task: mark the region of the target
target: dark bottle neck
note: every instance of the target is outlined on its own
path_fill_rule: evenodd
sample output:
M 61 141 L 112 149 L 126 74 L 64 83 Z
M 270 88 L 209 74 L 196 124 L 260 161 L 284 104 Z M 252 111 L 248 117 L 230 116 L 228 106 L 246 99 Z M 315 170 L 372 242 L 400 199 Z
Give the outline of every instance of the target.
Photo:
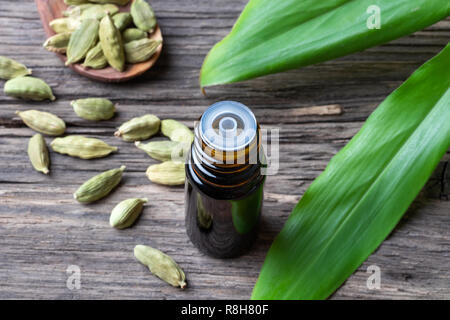
M 195 129 L 195 138 L 192 146 L 188 163 L 186 166 L 187 177 L 199 190 L 207 195 L 217 199 L 239 199 L 254 191 L 264 179 L 261 173 L 262 163 L 261 159 L 263 155 L 259 133 L 259 128 L 255 139 L 248 144 L 244 149 L 225 152 L 221 150 L 216 150 L 207 145 L 201 138 L 197 126 Z

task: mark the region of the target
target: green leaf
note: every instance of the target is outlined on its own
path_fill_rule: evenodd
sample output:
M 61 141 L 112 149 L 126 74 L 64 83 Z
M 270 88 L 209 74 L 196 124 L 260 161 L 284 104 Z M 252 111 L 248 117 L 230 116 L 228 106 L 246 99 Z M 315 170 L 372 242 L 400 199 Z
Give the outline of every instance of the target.
M 230 33 L 210 51 L 204 62 L 201 72 L 200 81 L 201 87 L 236 82 L 329 60 L 372 47 L 414 32 L 432 24 L 450 15 L 450 1 L 446 0 L 284 0 L 250 0 Z M 372 24 L 374 15 L 373 5 L 380 7 L 381 29 L 369 29 L 367 21 Z
M 450 44 L 442 52 L 419 68 L 407 81 L 390 95 L 372 114 L 358 133 L 330 162 L 326 169 L 311 185 L 295 208 L 269 251 L 252 295 L 252 299 L 324 299 L 331 295 L 381 243 L 393 229 L 426 182 L 450 145 Z

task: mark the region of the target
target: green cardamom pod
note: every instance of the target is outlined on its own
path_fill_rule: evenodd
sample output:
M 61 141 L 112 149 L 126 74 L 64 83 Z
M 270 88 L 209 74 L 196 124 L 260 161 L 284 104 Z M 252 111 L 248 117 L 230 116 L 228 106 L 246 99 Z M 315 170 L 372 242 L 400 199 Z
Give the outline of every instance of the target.
M 12 59 L 2 56 L 0 56 L 0 78 L 6 80 L 12 79 L 18 77 L 29 75 L 32 73 L 32 70 L 27 68 L 26 66 Z
M 90 49 L 86 55 L 84 62 L 82 66 L 86 68 L 98 69 L 102 69 L 106 67 L 108 63 L 104 54 L 100 43 L 98 43 L 98 44 L 91 49 Z
M 61 33 L 72 32 L 76 30 L 79 26 L 81 21 L 77 18 L 69 17 L 65 17 L 67 18 L 58 18 L 53 20 L 48 24 L 55 33 Z
M 148 198 L 131 198 L 133 199 L 128 199 L 121 202 L 113 209 L 110 218 L 110 225 L 115 228 L 120 229 L 124 229 L 130 227 L 134 223 L 141 213 L 143 208 L 144 204 L 148 202 Z
M 64 134 L 66 127 L 65 122 L 57 116 L 50 113 L 36 110 L 29 110 L 21 112 L 17 111 L 16 113 L 23 121 L 27 126 L 36 131 L 52 136 L 58 136 Z
M 124 166 L 119 167 L 121 168 L 109 170 L 93 177 L 81 185 L 78 190 L 74 194 L 74 199 L 81 203 L 90 203 L 101 199 L 108 195 L 120 182 L 122 178 L 122 174 L 126 167 Z
M 144 144 L 139 141 L 135 142 L 135 144 L 138 148 L 146 152 L 152 158 L 160 161 L 164 161 L 175 160 L 182 161 L 185 157 L 190 146 L 182 142 L 168 141 L 154 141 Z
M 83 59 L 86 55 L 89 50 L 97 44 L 98 40 L 99 22 L 94 19 L 88 19 L 83 21 L 79 27 L 75 30 L 71 36 L 67 49 L 67 60 L 65 64 L 67 65 L 75 63 Z
M 52 141 L 51 146 L 54 151 L 62 154 L 66 154 L 73 157 L 77 157 L 83 159 L 89 159 L 105 157 L 111 153 L 116 151 L 119 149 L 117 147 L 113 147 L 109 145 L 101 140 L 93 138 L 88 138 L 83 136 L 74 135 L 61 138 L 57 138 Z
M 168 119 L 161 121 L 161 132 L 171 140 L 173 141 L 182 142 L 186 143 L 190 145 L 194 139 L 194 135 L 192 131 L 186 126 L 180 122 L 172 119 Z
M 146 38 L 148 36 L 146 32 L 136 28 L 127 28 L 129 29 L 125 29 L 122 33 L 122 37 L 123 41 L 124 44 L 135 40 L 138 40 Z
M 134 254 L 137 260 L 143 264 L 148 267 L 151 272 L 158 277 L 169 284 L 175 287 L 181 287 L 182 289 L 186 287 L 186 279 L 185 275 L 183 271 L 173 259 L 159 250 L 153 248 L 148 246 L 141 245 L 137 245 L 134 249 Z
M 117 5 L 124 6 L 129 3 L 130 0 L 88 0 L 91 2 L 104 4 L 102 3 L 112 3 Z
M 121 137 L 124 141 L 138 141 L 147 139 L 155 134 L 159 131 L 160 125 L 160 119 L 154 115 L 149 114 L 141 117 L 134 118 L 126 122 L 120 126 L 118 130 L 113 134 L 117 137 Z
M 38 78 L 28 76 L 26 77 L 18 77 L 7 81 L 4 86 L 4 93 L 7 95 L 28 100 L 41 101 L 47 99 L 53 101 L 56 99 L 52 92 L 52 89 L 42 80 Z
M 90 0 L 64 0 L 65 4 L 70 5 L 80 5 L 88 3 L 89 2 L 93 2 Z
M 65 17 L 80 18 L 82 13 L 89 8 L 93 6 L 93 4 L 87 3 L 82 3 L 84 4 L 76 5 L 70 5 L 67 9 L 63 11 L 63 16 Z
M 130 10 L 134 23 L 137 27 L 143 31 L 151 33 L 153 32 L 156 25 L 156 18 L 153 10 L 149 4 L 144 0 L 135 0 L 132 4 Z
M 157 50 L 160 45 L 161 45 L 162 41 L 160 40 L 155 40 L 147 38 L 143 38 L 145 39 L 130 41 L 132 42 L 125 43 L 124 48 L 125 49 L 126 61 L 133 64 L 143 62 L 149 60 Z
M 64 33 L 60 33 L 53 36 L 47 39 L 43 45 L 44 48 L 49 51 L 62 54 L 66 52 L 72 32 L 66 32 Z
M 104 18 L 106 15 L 108 11 L 111 16 L 112 16 L 119 12 L 119 8 L 116 5 L 112 4 L 106 4 L 102 5 L 93 5 L 82 12 L 81 16 L 81 20 L 92 19 L 100 20 Z
M 124 71 L 125 63 L 125 57 L 123 45 L 120 32 L 115 26 L 109 14 L 108 14 L 101 20 L 100 25 L 99 34 L 101 46 L 104 54 L 109 64 L 115 69 L 120 72 Z
M 153 165 L 149 166 L 146 172 L 147 177 L 153 182 L 159 184 L 172 186 L 177 185 L 181 185 L 185 183 L 185 176 L 186 178 L 185 169 L 185 164 L 181 162 L 167 161 L 160 164 Z
M 49 156 L 47 147 L 44 139 L 41 134 L 36 134 L 29 140 L 28 149 L 28 155 L 31 163 L 35 170 L 42 173 L 47 174 L 49 173 Z
M 111 119 L 114 115 L 115 111 L 115 106 L 110 100 L 102 98 L 88 98 L 86 99 L 79 99 L 71 102 L 72 107 L 73 107 L 76 114 L 83 119 L 95 121 L 107 120 Z
M 112 17 L 114 24 L 119 31 L 122 31 L 132 23 L 132 18 L 130 13 L 128 12 L 121 12 L 116 14 Z

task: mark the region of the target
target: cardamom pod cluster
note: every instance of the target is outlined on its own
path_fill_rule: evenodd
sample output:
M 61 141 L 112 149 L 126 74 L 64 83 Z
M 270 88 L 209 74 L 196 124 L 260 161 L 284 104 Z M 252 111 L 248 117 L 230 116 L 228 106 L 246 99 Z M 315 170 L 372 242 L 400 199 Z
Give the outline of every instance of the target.
M 27 126 L 36 131 L 52 136 L 58 136 L 64 134 L 66 127 L 65 122 L 57 116 L 47 112 L 43 112 L 36 110 L 28 110 L 21 112 L 17 111 L 16 113 L 22 120 Z
M 172 119 L 166 119 L 161 122 L 161 131 L 163 135 L 167 136 L 170 140 L 179 142 L 183 142 L 191 145 L 194 139 L 194 135 L 192 131 L 186 126 L 180 122 Z
M 119 6 L 129 4 L 129 0 L 69 0 L 65 3 L 70 6 L 62 12 L 63 17 L 52 20 L 49 24 L 56 35 L 47 39 L 43 46 L 49 51 L 61 54 L 66 53 L 67 57 L 66 65 L 81 63 L 84 68 L 101 69 L 110 66 L 120 72 L 125 71 L 126 63 L 133 64 L 148 61 L 162 46 L 162 40 L 149 39 L 156 27 L 156 18 L 150 5 L 144 0 L 133 1 L 130 12 L 120 12 Z M 131 43 L 138 40 L 141 42 Z
M 131 198 L 133 199 L 128 199 L 121 202 L 113 209 L 110 218 L 110 225 L 115 228 L 120 229 L 124 229 L 130 227 L 136 220 L 140 215 L 142 211 L 144 204 L 148 202 L 148 198 Z
M 134 249 L 134 254 L 137 260 L 143 264 L 148 267 L 151 272 L 158 277 L 169 284 L 175 287 L 185 288 L 187 286 L 186 282 L 186 278 L 184 272 L 172 258 L 159 250 L 153 248 L 148 246 L 141 245 L 137 245 Z
M 116 131 L 114 135 L 121 138 L 126 141 L 134 141 L 143 140 L 147 139 L 155 134 L 159 131 L 161 120 L 154 115 L 149 114 L 141 117 L 134 118 L 126 122 Z
M 159 184 L 171 186 L 180 185 L 184 185 L 186 176 L 185 169 L 185 164 L 182 162 L 166 161 L 159 164 L 149 166 L 146 172 L 147 177 L 153 182 Z
M 5 83 L 4 88 L 4 93 L 7 95 L 28 100 L 40 101 L 48 99 L 52 101 L 56 99 L 52 92 L 52 89 L 41 79 L 29 76 L 24 77 L 17 77 L 9 80 Z
M 27 68 L 26 66 L 12 59 L 2 56 L 0 56 L 0 78 L 5 80 L 9 80 L 15 78 L 24 76 L 32 74 L 32 70 Z
M 42 173 L 47 174 L 49 173 L 49 162 L 50 164 L 48 150 L 45 141 L 41 134 L 36 134 L 29 140 L 28 149 L 28 155 L 31 163 L 35 170 Z
M 107 195 L 120 183 L 125 166 L 121 166 L 120 168 L 116 169 L 109 170 L 93 177 L 80 186 L 78 190 L 74 194 L 74 199 L 81 203 L 90 203 L 99 200 Z
M 189 145 L 180 142 L 170 141 L 154 141 L 144 144 L 139 141 L 135 142 L 135 144 L 138 148 L 144 151 L 151 157 L 154 159 L 161 161 L 177 160 L 182 161 L 185 157 L 189 148 Z
M 94 138 L 89 138 L 82 136 L 75 135 L 71 135 L 63 138 L 57 138 L 52 141 L 51 144 L 53 151 L 71 156 L 76 157 L 83 159 L 88 159 L 101 158 L 106 156 L 113 152 L 117 151 L 118 147 L 113 147 L 109 145 L 101 140 Z
M 74 109 L 75 113 L 80 117 L 87 120 L 98 121 L 111 119 L 115 113 L 115 106 L 110 100 L 102 98 L 89 98 L 85 99 L 80 99 L 72 101 L 71 104 Z
M 126 141 L 136 141 L 135 144 L 138 148 L 146 152 L 150 157 L 164 162 L 158 164 L 149 166 L 146 172 L 147 177 L 154 183 L 171 186 L 184 184 L 186 176 L 184 163 L 194 138 L 192 131 L 185 125 L 173 119 L 160 120 L 155 115 L 148 115 L 141 117 L 132 119 L 126 122 L 115 132 L 115 136 L 120 137 Z M 146 144 L 140 142 L 156 134 L 160 130 L 165 135 L 171 139 L 171 141 L 153 141 Z
M 100 69 L 110 66 L 119 71 L 124 71 L 126 62 L 132 64 L 147 61 L 161 48 L 162 41 L 147 38 L 156 29 L 156 20 L 153 10 L 145 0 L 136 0 L 132 3 L 131 12 L 119 12 L 118 5 L 127 5 L 131 0 L 63 0 L 70 6 L 63 13 L 64 17 L 50 21 L 50 27 L 57 33 L 46 40 L 43 46 L 48 51 L 67 55 L 66 65 L 83 62 L 83 67 Z M 183 184 L 186 176 L 183 162 L 184 156 L 192 141 L 193 134 L 186 126 L 174 120 L 165 120 L 164 129 L 158 117 L 149 114 L 126 121 L 114 134 L 126 141 L 137 141 L 135 145 L 152 157 L 163 162 L 149 167 L 146 173 L 151 181 L 166 185 L 174 185 Z M 55 100 L 52 90 L 43 80 L 30 76 L 31 70 L 11 59 L 0 56 L 0 78 L 7 80 L 4 86 L 4 91 L 7 95 L 30 100 L 41 101 L 46 99 Z M 134 250 L 135 257 L 142 263 L 146 265 L 153 274 L 175 287 L 186 288 L 186 280 L 184 272 L 171 257 L 156 249 L 147 246 L 137 245 Z M 71 135 L 55 139 L 50 144 L 54 152 L 84 159 L 91 159 L 104 157 L 118 150 L 101 140 L 77 135 Z M 125 166 L 96 174 L 80 186 L 73 195 L 74 199 L 80 203 L 92 203 L 109 195 L 121 182 Z M 51 113 L 34 110 L 15 112 L 29 128 L 49 136 L 58 136 L 65 134 L 66 124 L 62 119 Z M 98 121 L 111 119 L 115 113 L 115 106 L 110 100 L 102 98 L 88 98 L 71 101 L 71 105 L 78 116 L 87 120 Z M 111 210 L 110 225 L 118 229 L 124 229 L 132 226 L 142 213 L 147 198 L 132 198 L 121 201 Z M 50 163 L 49 151 L 42 135 L 38 133 L 30 138 L 27 151 L 31 164 L 36 171 L 48 174 Z M 144 145 L 139 141 L 147 139 L 159 132 L 160 128 L 163 134 L 169 137 L 172 141 L 155 141 Z

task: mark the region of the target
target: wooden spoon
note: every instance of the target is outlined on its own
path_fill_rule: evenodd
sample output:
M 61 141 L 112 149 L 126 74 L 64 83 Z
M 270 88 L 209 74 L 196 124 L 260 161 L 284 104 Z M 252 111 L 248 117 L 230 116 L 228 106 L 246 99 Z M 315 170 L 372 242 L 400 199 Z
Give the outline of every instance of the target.
M 120 72 L 110 67 L 98 70 L 84 67 L 79 64 L 68 65 L 70 68 L 82 75 L 92 79 L 104 82 L 121 82 L 129 80 L 142 74 L 153 66 L 161 54 L 163 44 L 161 43 L 154 55 L 147 61 L 135 64 L 127 64 L 124 71 Z M 49 22 L 57 18 L 62 17 L 62 13 L 68 7 L 63 0 L 35 0 L 45 32 L 48 38 L 56 34 L 49 26 Z M 162 40 L 162 34 L 158 25 L 154 32 L 148 37 L 157 40 Z M 131 1 L 127 6 L 119 6 L 120 11 L 130 12 Z M 67 60 L 66 56 L 62 54 L 57 54 L 64 63 Z

